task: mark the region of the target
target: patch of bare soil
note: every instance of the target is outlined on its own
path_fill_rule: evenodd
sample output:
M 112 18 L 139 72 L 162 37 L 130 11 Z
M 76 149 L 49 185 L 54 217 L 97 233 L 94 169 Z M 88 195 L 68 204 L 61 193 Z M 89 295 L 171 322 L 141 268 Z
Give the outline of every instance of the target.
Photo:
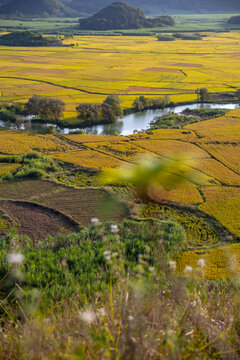
M 78 230 L 78 225 L 70 218 L 57 211 L 50 208 L 33 203 L 18 201 L 14 201 L 9 200 L 5 201 L 1 201 L 0 206 L 1 210 L 5 213 L 12 219 L 12 223 L 17 226 L 19 234 L 27 235 L 32 239 L 37 240 L 41 240 L 45 239 L 48 235 L 55 236 L 59 233 L 70 233 Z

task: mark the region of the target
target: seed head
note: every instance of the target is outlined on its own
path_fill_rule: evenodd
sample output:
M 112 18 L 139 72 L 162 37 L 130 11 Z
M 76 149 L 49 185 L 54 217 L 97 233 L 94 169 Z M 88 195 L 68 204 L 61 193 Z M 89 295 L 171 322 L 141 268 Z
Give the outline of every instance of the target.
M 80 319 L 89 325 L 93 323 L 96 319 L 96 314 L 91 310 L 84 310 L 79 313 Z
M 23 263 L 24 259 L 24 255 L 20 253 L 11 253 L 13 254 L 9 254 L 7 257 L 7 261 L 11 264 L 19 264 Z
M 188 274 L 192 272 L 193 270 L 192 266 L 186 266 L 184 270 L 185 273 Z
M 204 267 L 205 265 L 205 259 L 201 258 L 200 260 L 199 258 L 197 265 L 200 267 Z
M 172 271 L 175 271 L 176 269 L 176 261 L 169 261 L 169 266 Z

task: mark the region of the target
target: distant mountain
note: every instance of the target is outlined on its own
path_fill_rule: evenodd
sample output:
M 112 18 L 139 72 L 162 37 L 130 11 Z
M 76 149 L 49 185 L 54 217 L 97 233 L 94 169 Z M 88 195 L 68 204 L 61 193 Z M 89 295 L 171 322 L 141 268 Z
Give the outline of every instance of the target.
M 79 26 L 80 30 L 102 30 L 125 29 L 135 29 L 142 28 L 159 27 L 169 25 L 171 26 L 174 25 L 174 20 L 169 16 L 161 16 L 150 19 L 146 18 L 143 10 L 139 8 L 133 6 L 121 1 L 117 1 L 106 7 L 101 10 L 92 16 L 88 18 L 80 19 Z
M 180 13 L 184 14 L 193 13 L 233 13 L 240 12 L 240 0 L 200 0 L 202 1 L 196 0 L 132 0 L 127 0 L 130 4 L 141 7 L 146 13 L 157 14 L 175 14 Z M 99 10 L 105 6 L 109 5 L 113 1 L 109 0 L 63 0 L 61 1 L 74 9 L 87 13 L 92 14 Z
M 59 0 L 12 0 L 4 5 L 0 6 L 0 15 L 11 16 L 34 17 L 45 17 L 54 16 L 59 17 L 78 16 L 78 12 L 72 9 L 71 9 L 59 2 Z

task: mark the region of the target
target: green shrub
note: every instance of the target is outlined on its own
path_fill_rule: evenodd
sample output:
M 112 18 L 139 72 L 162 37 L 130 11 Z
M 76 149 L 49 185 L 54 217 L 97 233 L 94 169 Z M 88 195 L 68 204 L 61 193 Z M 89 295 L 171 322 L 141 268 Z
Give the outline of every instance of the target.
M 16 116 L 12 111 L 8 110 L 1 110 L 0 113 L 0 120 L 4 121 L 5 122 L 9 121 L 11 122 L 15 122 L 16 120 Z
M 104 293 L 111 278 L 115 283 L 116 277 L 112 273 L 109 263 L 104 254 L 105 251 L 110 249 L 111 253 L 115 253 L 118 258 L 122 258 L 123 263 L 127 273 L 132 274 L 138 271 L 139 262 L 142 257 L 146 256 L 150 265 L 154 265 L 153 251 L 157 248 L 161 238 L 164 242 L 162 252 L 164 248 L 172 253 L 184 238 L 184 233 L 180 226 L 172 222 L 168 222 L 162 223 L 158 221 L 150 222 L 138 222 L 125 220 L 122 224 L 108 223 L 93 225 L 87 229 L 75 234 L 67 235 L 59 235 L 55 238 L 50 237 L 36 246 L 36 242 L 33 242 L 22 250 L 25 258 L 25 261 L 23 266 L 24 278 L 20 283 L 21 288 L 29 288 L 38 289 L 40 292 L 44 290 L 44 296 L 41 302 L 41 307 L 46 311 L 57 302 L 76 295 L 87 297 L 92 300 L 96 292 Z M 6 256 L 11 251 L 12 235 L 1 238 L 0 247 L 0 277 L 4 277 L 9 270 L 10 266 L 6 260 Z M 4 292 L 8 294 L 15 283 L 5 283 Z M 112 225 L 118 228 L 119 232 L 112 232 Z

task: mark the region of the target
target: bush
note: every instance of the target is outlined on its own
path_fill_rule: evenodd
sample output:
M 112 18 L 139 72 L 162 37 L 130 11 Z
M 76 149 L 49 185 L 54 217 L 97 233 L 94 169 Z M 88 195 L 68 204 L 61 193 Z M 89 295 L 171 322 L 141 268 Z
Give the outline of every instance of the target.
M 109 222 L 102 224 L 91 226 L 87 229 L 83 230 L 76 234 L 67 235 L 59 235 L 55 238 L 50 237 L 38 244 L 37 249 L 32 241 L 23 251 L 25 258 L 24 271 L 25 275 L 20 285 L 23 288 L 34 288 L 41 292 L 44 290 L 44 296 L 41 302 L 41 308 L 46 311 L 57 302 L 76 295 L 77 293 L 89 299 L 93 300 L 96 291 L 102 292 L 106 289 L 111 277 L 113 282 L 117 281 L 116 277 L 112 272 L 108 261 L 105 257 L 104 252 L 107 248 L 111 247 L 111 252 L 116 253 L 119 259 L 122 258 L 123 263 L 127 273 L 132 274 L 137 272 L 140 259 L 143 256 L 147 256 L 149 264 L 154 265 L 154 259 L 153 254 L 154 250 L 158 248 L 158 243 L 161 237 L 164 241 L 162 252 L 165 246 L 171 253 L 184 238 L 184 233 L 180 226 L 172 222 L 162 223 L 158 221 L 150 222 L 138 222 L 125 220 L 122 224 L 118 224 Z M 7 236 L 1 240 L 0 265 L 0 273 L 3 277 L 9 270 L 9 266 L 6 261 L 6 256 L 11 249 L 11 236 Z M 14 284 L 5 283 L 5 291 L 9 293 Z M 120 231 L 115 233 L 111 230 L 113 225 Z M 65 265 L 61 266 L 64 260 Z
M 4 121 L 5 122 L 9 121 L 11 122 L 15 122 L 16 120 L 16 116 L 12 111 L 8 110 L 1 110 L 0 113 L 0 120 Z
M 32 151 L 23 156 L 4 156 L 0 157 L 0 162 L 19 163 L 23 164 L 19 169 L 18 168 L 14 174 L 10 173 L 3 176 L 1 180 L 11 180 L 15 178 L 45 178 L 50 174 L 59 171 L 59 165 L 52 158 L 47 156 L 43 156 L 36 152 Z
M 49 97 L 45 97 L 37 95 L 34 95 L 34 96 L 30 98 L 28 102 L 25 104 L 25 108 L 26 112 L 30 115 L 35 115 L 39 117 L 43 120 L 50 121 L 50 120 L 55 121 L 59 120 L 63 115 L 64 110 L 65 108 L 65 104 L 62 100 L 58 99 L 54 99 Z

